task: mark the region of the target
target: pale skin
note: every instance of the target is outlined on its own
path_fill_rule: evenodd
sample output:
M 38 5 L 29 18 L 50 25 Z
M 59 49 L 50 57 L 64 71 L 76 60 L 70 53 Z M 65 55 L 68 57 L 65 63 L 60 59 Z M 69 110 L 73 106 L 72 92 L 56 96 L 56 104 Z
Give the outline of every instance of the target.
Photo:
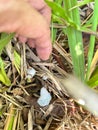
M 50 37 L 50 31 L 49 27 L 51 16 L 51 11 L 49 7 L 48 7 L 44 1 L 45 0 L 0 0 L 0 32 L 15 33 L 16 33 L 20 40 L 20 41 L 24 43 L 27 42 L 32 48 L 36 48 L 37 53 L 39 57 L 43 60 L 47 60 L 51 54 L 52 48 Z

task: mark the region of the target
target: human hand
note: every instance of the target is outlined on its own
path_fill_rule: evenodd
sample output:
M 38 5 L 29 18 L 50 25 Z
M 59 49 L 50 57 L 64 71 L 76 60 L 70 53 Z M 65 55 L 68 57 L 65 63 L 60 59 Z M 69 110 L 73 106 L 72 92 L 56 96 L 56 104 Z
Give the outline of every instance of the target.
M 28 43 L 31 47 L 35 47 L 40 58 L 44 60 L 47 60 L 49 57 L 52 49 L 50 37 L 50 31 L 49 26 L 51 14 L 50 12 L 51 12 L 50 10 L 44 2 L 44 0 L 1 0 L 0 3 L 0 32 L 7 32 L 9 33 L 14 32 L 19 35 L 19 39 L 22 41 L 28 41 Z

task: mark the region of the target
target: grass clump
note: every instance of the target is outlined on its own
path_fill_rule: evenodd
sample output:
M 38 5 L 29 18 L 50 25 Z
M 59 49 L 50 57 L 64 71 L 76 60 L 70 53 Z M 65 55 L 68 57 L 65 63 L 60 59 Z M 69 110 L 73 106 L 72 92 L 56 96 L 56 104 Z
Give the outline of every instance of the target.
M 96 29 L 97 31 L 98 19 L 98 14 L 97 16 L 98 8 L 98 1 L 96 0 L 93 2 L 94 4 L 93 14 L 89 20 L 89 17 L 83 25 L 80 18 L 80 13 L 79 8 L 86 5 L 86 4 L 90 4 L 92 1 L 93 0 L 88 0 L 80 1 L 80 2 L 77 0 L 68 0 L 66 1 L 62 0 L 62 2 L 58 0 L 57 0 L 53 2 L 46 0 L 47 3 L 51 8 L 53 12 L 52 18 L 53 23 L 55 23 L 63 27 L 62 30 L 67 37 L 68 39 L 68 43 L 72 60 L 73 66 L 73 71 L 76 76 L 84 82 L 86 82 L 86 83 L 90 80 L 91 72 L 91 65 L 93 60 L 95 43 L 97 41 L 95 41 L 97 34 Z M 87 60 L 85 59 L 84 52 L 84 46 L 83 37 L 83 33 L 87 33 L 90 34 L 90 40 L 88 45 L 89 45 Z M 55 38 L 55 33 L 53 33 L 54 35 Z M 56 30 L 55 28 L 54 26 L 54 30 Z M 92 70 L 94 71 L 94 70 L 96 67 Z M 87 63 L 87 67 L 86 65 Z

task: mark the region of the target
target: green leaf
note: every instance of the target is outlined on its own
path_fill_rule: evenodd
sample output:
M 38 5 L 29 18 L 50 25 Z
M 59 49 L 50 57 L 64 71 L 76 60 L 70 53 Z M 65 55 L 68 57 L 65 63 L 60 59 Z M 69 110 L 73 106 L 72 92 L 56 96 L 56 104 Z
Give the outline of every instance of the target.
M 63 0 L 53 0 L 60 5 L 62 5 Z
M 87 84 L 92 88 L 96 88 L 94 87 L 98 86 L 98 74 L 96 75 L 94 75 L 88 82 L 87 80 Z
M 53 12 L 53 14 L 54 14 L 67 20 L 68 20 L 68 16 L 65 14 L 65 10 L 58 4 L 54 2 L 51 2 L 47 0 L 45 0 L 46 2 L 51 8 Z
M 3 114 L 3 111 L 4 110 L 0 109 L 0 118 Z
M 97 66 L 91 77 L 86 83 L 92 88 L 96 88 L 94 87 L 98 86 L 98 68 Z
M 7 45 L 14 35 L 15 34 L 9 34 L 3 33 L 1 34 L 0 45 L 0 53 L 1 55 L 2 51 L 6 45 Z
M 65 21 L 59 17 L 53 14 L 52 13 L 52 18 L 53 22 L 58 23 L 65 24 Z M 67 23 L 66 24 L 67 26 Z
M 59 17 L 59 19 L 61 18 L 66 22 L 64 23 L 68 26 L 72 26 L 76 28 L 79 28 L 70 18 L 67 14 L 67 12 L 57 3 L 46 0 L 45 1 L 48 5 L 49 6 L 51 7 L 53 14 Z
M 10 86 L 11 84 L 11 83 L 8 77 L 7 76 L 4 68 L 4 64 L 0 56 L 0 81 L 6 85 L 6 86 Z

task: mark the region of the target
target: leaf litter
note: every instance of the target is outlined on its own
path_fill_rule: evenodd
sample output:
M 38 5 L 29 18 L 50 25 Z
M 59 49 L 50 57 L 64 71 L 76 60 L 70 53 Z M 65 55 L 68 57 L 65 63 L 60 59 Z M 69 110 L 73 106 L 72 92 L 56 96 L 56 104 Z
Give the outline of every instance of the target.
M 58 38 L 53 47 L 53 52 L 51 57 L 48 61 L 44 62 L 39 59 L 36 55 L 35 51 L 30 48 L 26 45 L 19 44 L 15 38 L 14 39 L 9 45 L 10 50 L 9 53 L 7 48 L 7 53 L 3 52 L 5 53 L 1 56 L 6 64 L 5 68 L 8 76 L 11 81 L 11 85 L 9 87 L 1 83 L 0 84 L 0 130 L 14 130 L 18 129 L 25 130 L 97 130 L 98 128 L 98 118 L 91 114 L 76 103 L 71 96 L 68 95 L 67 91 L 63 91 L 59 83 L 59 79 L 62 78 L 66 78 L 67 75 L 72 72 L 72 63 L 69 51 L 67 45 L 62 46 L 61 42 L 66 42 L 66 37 L 64 37 L 62 33 L 60 36 L 58 34 Z M 51 95 L 52 98 L 49 104 L 43 107 L 40 106 L 37 102 L 40 96 L 40 92 L 44 85 L 44 87 L 46 88 Z M 88 46 L 89 35 L 87 34 L 83 34 L 84 38 L 82 39 L 84 40 L 85 56 L 86 57 Z M 19 61 L 18 64 L 18 70 L 17 67 L 17 63 L 12 61 L 15 61 L 14 52 L 15 51 L 19 54 L 21 62 L 20 69 L 19 66 Z M 85 12 L 88 17 L 89 13 L 86 7 L 84 10 L 81 14 L 84 22 Z M 28 72 L 30 72 L 30 75 L 28 79 Z M 34 72 L 29 69 L 33 68 Z M 31 76 L 32 74 L 33 73 L 33 76 Z M 90 10 L 91 12 L 91 7 Z M 14 41 L 14 46 L 13 44 Z
M 6 86 L 1 84 L 0 90 L 1 107 L 0 111 L 1 115 L 1 123 L 0 128 L 1 130 L 5 129 L 6 130 L 11 126 L 8 125 L 12 122 L 14 129 L 31 130 L 31 129 L 38 130 L 52 130 L 56 129 L 57 130 L 76 130 L 97 129 L 98 127 L 96 123 L 98 119 L 96 118 L 77 104 L 75 102 L 68 94 L 62 91 L 62 89 L 59 84 L 58 79 L 61 77 L 66 77 L 68 73 L 72 71 L 72 65 L 71 61 L 70 54 L 65 51 L 63 49 L 61 45 L 59 44 L 60 47 L 58 53 L 60 58 L 57 63 L 57 60 L 52 56 L 50 60 L 51 61 L 44 62 L 40 61 L 40 60 L 27 45 L 25 46 L 26 50 L 26 64 L 27 68 L 33 67 L 36 72 L 34 76 L 28 80 L 27 79 L 24 75 L 25 72 L 22 72 L 23 75 L 21 79 L 21 74 L 19 74 L 14 65 L 9 61 L 7 62 L 10 62 L 10 66 L 8 66 L 7 71 L 11 73 L 10 74 L 8 73 L 9 77 L 12 81 L 12 85 L 9 87 Z M 40 96 L 40 91 L 43 86 L 51 93 L 52 97 L 50 104 L 44 107 L 38 106 L 40 105 L 36 102 Z M 66 70 L 63 70 L 59 63 L 64 61 L 65 60 L 66 61 L 64 65 L 65 69 Z M 58 43 L 55 43 L 55 45 L 54 49 L 58 48 Z M 58 58 L 58 56 L 54 51 L 53 55 Z M 42 78 L 46 76 L 46 81 Z M 16 45 L 15 45 L 16 50 L 18 50 Z

